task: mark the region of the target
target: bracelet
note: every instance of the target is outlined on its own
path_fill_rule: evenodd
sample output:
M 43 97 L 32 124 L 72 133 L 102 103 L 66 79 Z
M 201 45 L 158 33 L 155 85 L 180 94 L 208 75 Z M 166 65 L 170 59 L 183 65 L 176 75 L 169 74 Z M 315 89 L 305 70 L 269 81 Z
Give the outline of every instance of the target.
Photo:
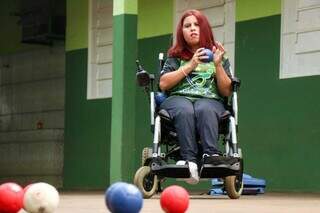
M 187 77 L 188 76 L 184 70 L 183 67 L 180 67 L 181 70 L 185 77 Z

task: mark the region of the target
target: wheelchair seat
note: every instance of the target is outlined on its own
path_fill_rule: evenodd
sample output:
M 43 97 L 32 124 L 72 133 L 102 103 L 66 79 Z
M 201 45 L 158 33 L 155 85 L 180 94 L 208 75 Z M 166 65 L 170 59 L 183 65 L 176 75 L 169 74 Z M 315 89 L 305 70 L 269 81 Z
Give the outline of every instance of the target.
M 157 114 L 163 119 L 167 120 L 168 121 L 172 121 L 172 118 L 171 118 L 169 113 L 164 109 L 160 109 L 162 110 L 159 110 Z M 221 118 L 221 122 L 228 119 L 231 114 L 229 110 L 226 110 L 222 113 Z

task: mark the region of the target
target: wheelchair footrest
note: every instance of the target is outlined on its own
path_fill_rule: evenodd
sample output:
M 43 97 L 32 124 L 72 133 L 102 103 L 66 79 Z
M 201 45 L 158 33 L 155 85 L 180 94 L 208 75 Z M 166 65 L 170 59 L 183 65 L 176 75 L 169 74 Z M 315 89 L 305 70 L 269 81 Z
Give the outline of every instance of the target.
M 233 175 L 237 175 L 241 171 L 241 167 L 240 162 L 236 162 L 232 164 L 221 164 L 217 165 L 209 164 L 203 164 L 200 171 L 200 178 L 219 178 Z
M 153 173 L 159 176 L 165 177 L 180 178 L 189 178 L 190 176 L 190 174 L 189 169 L 187 165 L 168 165 L 170 164 L 163 165 L 159 166 L 161 165 L 153 164 L 155 165 L 151 165 L 151 169 Z

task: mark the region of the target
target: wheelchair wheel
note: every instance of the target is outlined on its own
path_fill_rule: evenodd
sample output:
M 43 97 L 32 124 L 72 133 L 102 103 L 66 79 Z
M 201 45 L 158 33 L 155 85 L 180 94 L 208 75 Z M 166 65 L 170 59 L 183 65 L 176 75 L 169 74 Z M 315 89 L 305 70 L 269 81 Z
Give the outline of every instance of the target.
M 224 186 L 225 184 L 225 189 L 229 198 L 233 199 L 237 199 L 241 196 L 243 188 L 243 181 L 239 179 L 239 176 L 227 176 L 226 178 L 225 176 Z
M 145 147 L 142 151 L 142 156 L 141 161 L 142 159 L 141 163 L 142 161 L 142 166 L 144 166 L 148 158 L 149 159 L 152 155 L 152 149 L 148 147 Z
M 158 188 L 158 179 L 156 175 L 152 174 L 151 173 L 151 168 L 148 166 L 141 166 L 136 172 L 134 178 L 134 183 L 139 189 L 142 193 L 144 198 L 149 198 L 153 196 L 156 192 Z

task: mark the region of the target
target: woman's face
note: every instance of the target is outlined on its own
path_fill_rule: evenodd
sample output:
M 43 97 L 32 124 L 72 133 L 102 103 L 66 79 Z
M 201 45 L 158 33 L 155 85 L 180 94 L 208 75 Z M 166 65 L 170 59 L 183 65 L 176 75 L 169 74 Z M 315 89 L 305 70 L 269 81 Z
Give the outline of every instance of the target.
M 192 15 L 187 17 L 186 17 L 183 22 L 183 26 L 182 29 L 184 38 L 187 43 L 191 48 L 195 49 L 199 48 L 200 30 L 200 28 L 196 17 Z

